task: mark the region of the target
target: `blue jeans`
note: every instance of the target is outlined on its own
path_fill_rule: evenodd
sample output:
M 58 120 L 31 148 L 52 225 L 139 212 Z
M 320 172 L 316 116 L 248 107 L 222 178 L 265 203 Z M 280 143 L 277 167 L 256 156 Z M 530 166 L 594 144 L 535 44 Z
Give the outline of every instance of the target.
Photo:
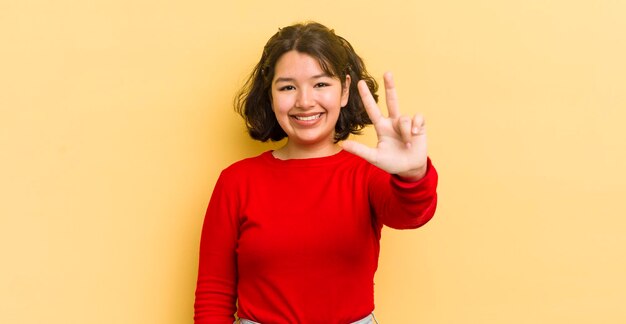
M 375 317 L 373 313 L 360 320 L 350 323 L 351 324 L 378 324 L 378 322 Z M 245 319 L 239 319 L 239 324 L 262 324 L 260 323 Z M 232 323 L 236 324 L 237 322 Z

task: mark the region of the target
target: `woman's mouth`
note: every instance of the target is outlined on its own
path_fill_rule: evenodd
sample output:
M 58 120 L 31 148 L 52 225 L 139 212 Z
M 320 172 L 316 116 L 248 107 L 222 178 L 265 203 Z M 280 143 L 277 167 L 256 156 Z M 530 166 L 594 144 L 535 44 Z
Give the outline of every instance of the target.
M 293 117 L 296 119 L 300 121 L 311 121 L 319 119 L 321 117 L 322 113 L 318 113 L 318 114 L 307 116 L 302 116 L 294 115 Z

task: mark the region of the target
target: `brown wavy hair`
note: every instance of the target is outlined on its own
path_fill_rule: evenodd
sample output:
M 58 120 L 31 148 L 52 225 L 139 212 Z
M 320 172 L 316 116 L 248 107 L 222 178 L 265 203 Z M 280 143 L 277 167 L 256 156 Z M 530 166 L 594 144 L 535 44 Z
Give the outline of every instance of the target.
M 351 80 L 348 103 L 340 111 L 339 117 L 335 127 L 335 142 L 347 139 L 350 134 L 360 134 L 362 129 L 367 125 L 372 124 L 363 104 L 357 86 L 358 80 L 364 80 L 376 101 L 378 100 L 378 85 L 372 76 L 368 74 L 362 59 L 357 55 L 349 42 L 324 25 L 314 22 L 295 24 L 281 29 L 269 39 L 265 46 L 260 60 L 235 98 L 235 109 L 245 120 L 248 132 L 253 139 L 265 142 L 269 140 L 278 141 L 287 136 L 279 124 L 272 109 L 271 86 L 275 71 L 275 66 L 280 57 L 287 52 L 294 50 L 298 52 L 307 54 L 317 59 L 323 71 L 329 75 L 340 79 L 343 88 L 346 80 L 346 75 L 350 75 Z

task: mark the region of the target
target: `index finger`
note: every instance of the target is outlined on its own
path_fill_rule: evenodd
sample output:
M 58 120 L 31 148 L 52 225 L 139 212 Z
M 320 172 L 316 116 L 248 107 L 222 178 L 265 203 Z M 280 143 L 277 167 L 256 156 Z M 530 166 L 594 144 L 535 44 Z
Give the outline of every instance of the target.
M 366 111 L 372 122 L 375 123 L 381 118 L 382 114 L 365 81 L 361 79 L 358 83 L 358 88 L 361 99 L 364 105 Z
M 394 82 L 392 74 L 390 72 L 386 72 L 383 77 L 384 77 L 384 81 L 387 107 L 389 117 L 393 119 L 400 116 L 398 100 Z

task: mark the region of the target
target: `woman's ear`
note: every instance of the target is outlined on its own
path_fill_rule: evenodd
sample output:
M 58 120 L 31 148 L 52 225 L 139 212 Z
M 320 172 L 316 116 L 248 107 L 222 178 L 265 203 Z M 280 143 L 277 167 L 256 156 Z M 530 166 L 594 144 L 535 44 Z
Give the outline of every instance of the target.
M 350 75 L 346 75 L 345 82 L 343 86 L 341 100 L 341 107 L 345 107 L 347 105 L 349 97 L 350 86 L 351 84 L 351 79 Z

